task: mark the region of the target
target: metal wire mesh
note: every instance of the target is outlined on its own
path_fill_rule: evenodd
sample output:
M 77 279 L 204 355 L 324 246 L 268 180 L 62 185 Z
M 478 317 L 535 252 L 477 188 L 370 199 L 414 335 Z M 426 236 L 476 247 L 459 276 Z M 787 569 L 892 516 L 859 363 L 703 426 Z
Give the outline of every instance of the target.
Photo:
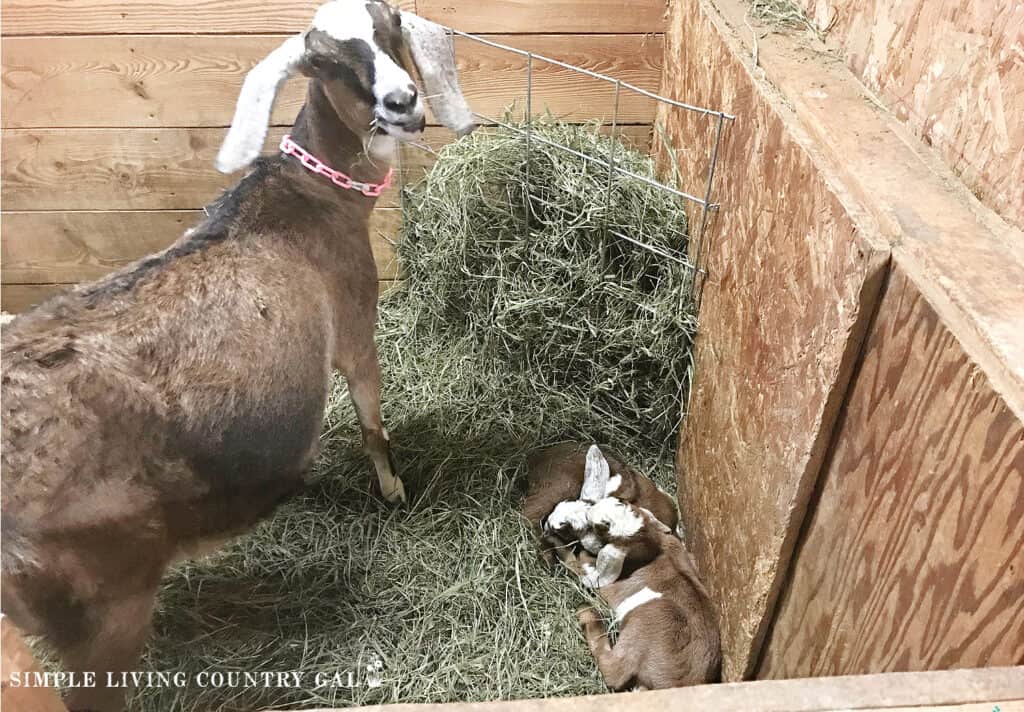
M 706 275 L 702 261 L 707 249 L 712 214 L 721 208 L 713 199 L 714 181 L 720 145 L 726 125 L 735 120 L 735 116 L 724 111 L 699 106 L 668 98 L 617 78 L 532 52 L 513 47 L 476 35 L 448 28 L 451 51 L 455 55 L 454 38 L 458 37 L 524 58 L 523 96 L 514 103 L 524 107 L 522 125 L 516 125 L 495 116 L 474 112 L 480 125 L 500 127 L 522 137 L 526 159 L 525 166 L 524 188 L 530 184 L 530 156 L 533 145 L 539 142 L 608 170 L 607 200 L 611 201 L 616 176 L 623 176 L 647 184 L 695 207 L 698 219 L 689 225 L 685 251 L 673 252 L 652 244 L 644 239 L 645 225 L 636 225 L 631 236 L 614 229 L 608 233 L 638 248 L 646 250 L 663 259 L 675 261 L 693 269 L 690 295 L 699 306 Z M 624 140 L 620 112 L 623 97 L 630 95 L 643 97 L 655 103 L 696 114 L 709 122 L 713 138 L 710 145 L 704 147 L 708 160 L 705 180 L 688 190 L 683 186 L 674 186 L 627 169 L 617 163 L 616 158 Z M 610 114 L 602 124 L 607 125 L 611 148 L 607 156 L 590 155 L 536 134 L 532 129 L 536 116 L 534 75 L 538 64 L 547 64 L 610 86 L 609 100 Z M 400 157 L 399 171 L 403 197 L 409 177 Z M 411 144 L 415 149 L 435 153 L 430 147 L 420 144 Z M 524 210 L 531 210 L 527 199 Z

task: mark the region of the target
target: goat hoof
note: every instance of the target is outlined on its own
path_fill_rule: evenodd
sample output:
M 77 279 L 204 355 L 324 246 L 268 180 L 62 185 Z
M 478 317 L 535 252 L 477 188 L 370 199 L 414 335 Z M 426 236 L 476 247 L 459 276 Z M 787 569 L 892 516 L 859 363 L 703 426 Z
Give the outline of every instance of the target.
M 402 504 L 406 503 L 407 499 L 403 483 L 400 479 L 396 477 L 392 486 L 389 490 L 385 491 L 382 486 L 382 494 L 385 500 L 391 504 Z

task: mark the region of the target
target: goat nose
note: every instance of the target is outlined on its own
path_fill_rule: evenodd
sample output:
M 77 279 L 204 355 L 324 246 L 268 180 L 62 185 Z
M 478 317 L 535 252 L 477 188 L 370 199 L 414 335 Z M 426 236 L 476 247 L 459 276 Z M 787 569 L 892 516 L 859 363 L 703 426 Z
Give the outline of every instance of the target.
M 390 92 L 384 97 L 383 102 L 384 107 L 389 110 L 398 113 L 406 113 L 412 110 L 415 106 L 417 98 L 417 91 L 415 86 L 411 84 L 403 89 L 397 89 Z

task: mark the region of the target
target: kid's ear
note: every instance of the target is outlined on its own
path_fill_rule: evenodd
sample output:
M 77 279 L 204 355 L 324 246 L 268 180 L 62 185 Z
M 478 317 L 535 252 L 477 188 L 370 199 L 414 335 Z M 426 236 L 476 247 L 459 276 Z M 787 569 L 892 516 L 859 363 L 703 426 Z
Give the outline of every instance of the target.
M 609 465 L 597 445 L 592 445 L 587 452 L 583 484 L 580 495 L 581 500 L 591 503 L 595 503 L 604 498 L 610 474 Z

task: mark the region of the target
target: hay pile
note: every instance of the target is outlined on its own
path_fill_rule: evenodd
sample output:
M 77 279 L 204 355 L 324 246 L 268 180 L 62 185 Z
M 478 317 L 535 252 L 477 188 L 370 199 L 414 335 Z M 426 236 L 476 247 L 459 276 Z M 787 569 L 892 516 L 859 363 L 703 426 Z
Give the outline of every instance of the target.
M 407 193 L 407 223 L 400 249 L 406 281 L 383 301 L 378 336 L 385 382 L 384 414 L 411 502 L 407 508 L 391 509 L 370 492 L 371 466 L 360 453 L 359 430 L 341 381 L 332 395 L 315 485 L 262 526 L 215 558 L 181 567 L 168 578 L 143 670 L 304 671 L 303 688 L 153 688 L 136 691 L 133 710 L 222 710 L 507 698 L 598 693 L 604 689 L 576 621 L 575 610 L 588 596 L 569 579 L 543 570 L 518 508 L 523 486 L 522 460 L 526 450 L 567 437 L 596 439 L 617 449 L 668 487 L 672 486 L 672 443 L 686 379 L 694 316 L 688 297 L 689 269 L 612 237 L 608 227 L 673 250 L 685 250 L 685 221 L 676 200 L 636 180 L 616 179 L 611 201 L 606 203 L 607 171 L 534 142 L 531 154 L 529 191 L 524 191 L 525 155 L 521 139 L 503 131 L 480 132 L 445 148 L 427 180 Z M 536 129 L 590 155 L 605 155 L 611 144 L 589 128 L 551 124 Z M 314 687 L 314 674 L 354 671 L 361 687 Z M 651 173 L 648 159 L 620 148 L 617 155 L 636 172 Z M 367 666 L 379 667 L 381 686 L 366 685 Z

